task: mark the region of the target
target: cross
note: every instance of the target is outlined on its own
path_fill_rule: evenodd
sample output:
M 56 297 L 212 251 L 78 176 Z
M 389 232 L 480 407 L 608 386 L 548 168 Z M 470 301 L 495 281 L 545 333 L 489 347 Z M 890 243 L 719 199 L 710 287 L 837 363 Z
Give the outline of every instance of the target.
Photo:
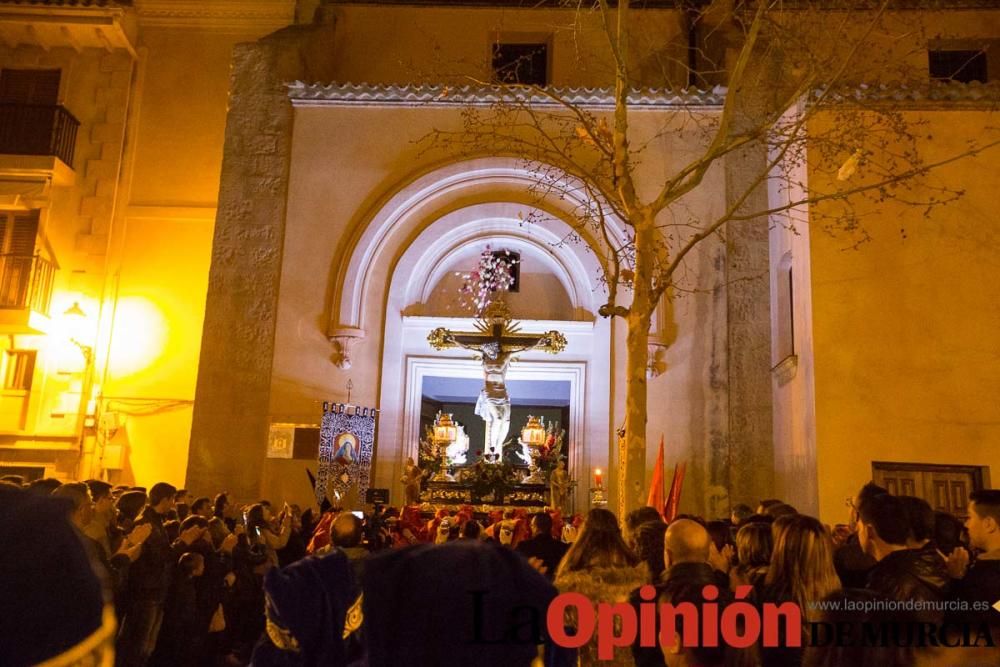
M 536 349 L 555 354 L 565 349 L 567 342 L 562 333 L 553 330 L 542 334 L 522 334 L 503 300 L 496 297 L 475 324 L 476 332 L 452 331 L 443 327 L 433 330 L 427 338 L 433 348 L 438 350 L 459 347 L 477 352 L 482 360 L 485 384 L 476 406 L 476 413 L 487 422 L 487 448 L 491 453 L 500 454 L 510 425 L 510 401 L 505 384 L 506 373 L 513 354 Z

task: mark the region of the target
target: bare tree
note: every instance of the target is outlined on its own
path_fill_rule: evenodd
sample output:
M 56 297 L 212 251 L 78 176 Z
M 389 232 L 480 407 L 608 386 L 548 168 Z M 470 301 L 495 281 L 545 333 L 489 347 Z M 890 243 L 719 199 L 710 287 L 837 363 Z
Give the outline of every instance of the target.
M 918 146 L 922 128 L 909 111 L 938 86 L 911 64 L 925 54 L 927 40 L 916 15 L 889 11 L 890 3 L 827 0 L 819 2 L 680 2 L 678 14 L 685 42 L 650 50 L 657 37 L 643 33 L 642 11 L 632 9 L 630 0 L 575 0 L 564 3 L 576 9 L 580 22 L 597 21 L 607 40 L 603 60 L 610 64 L 608 103 L 582 101 L 579 92 L 514 82 L 470 80 L 471 84 L 493 87 L 493 103 L 464 109 L 461 130 L 436 130 L 426 141 L 469 155 L 504 153 L 520 157 L 538 174 L 537 194 L 581 201 L 574 212 L 574 232 L 565 241 L 586 240 L 600 251 L 608 297 L 599 315 L 622 318 L 627 323 L 626 352 L 625 490 L 644 485 L 646 456 L 648 336 L 655 309 L 684 287 L 685 265 L 697 247 L 735 225 L 785 224 L 794 230 L 809 206 L 810 223 L 842 236 L 848 246 L 864 243 L 867 234 L 860 211 L 875 214 L 880 203 L 892 200 L 931 210 L 960 196 L 960 190 L 930 183 L 925 177 L 935 168 L 994 147 L 999 139 L 991 133 L 935 161 L 924 160 Z M 707 219 L 691 214 L 684 202 L 725 159 L 753 155 L 754 172 L 728 197 L 722 212 Z M 661 150 L 666 136 L 698 141 L 695 154 L 668 156 L 675 169 L 651 187 L 640 173 L 651 152 Z M 655 131 L 637 131 L 634 116 L 644 99 L 671 91 L 675 100 Z M 616 234 L 612 220 L 625 228 L 625 235 Z M 637 501 L 626 494 L 629 507 Z M 995 92 L 984 103 L 994 104 Z

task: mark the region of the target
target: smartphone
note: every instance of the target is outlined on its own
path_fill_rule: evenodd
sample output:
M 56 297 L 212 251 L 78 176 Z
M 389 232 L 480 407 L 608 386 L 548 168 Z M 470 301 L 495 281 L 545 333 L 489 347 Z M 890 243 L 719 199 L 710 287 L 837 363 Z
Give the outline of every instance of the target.
M 365 514 L 361 511 L 352 511 L 352 514 L 359 518 L 359 519 L 363 519 Z

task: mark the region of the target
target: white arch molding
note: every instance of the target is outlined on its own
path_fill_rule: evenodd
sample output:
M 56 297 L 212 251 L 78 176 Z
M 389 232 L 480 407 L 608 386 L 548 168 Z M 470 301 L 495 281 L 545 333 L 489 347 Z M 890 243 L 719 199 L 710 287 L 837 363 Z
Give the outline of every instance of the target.
M 531 187 L 537 184 L 540 175 L 516 158 L 489 157 L 449 163 L 415 178 L 375 205 L 372 211 L 362 217 L 342 252 L 336 271 L 328 332 L 330 336 L 362 336 L 366 328 L 364 304 L 379 287 L 378 268 L 394 260 L 394 252 L 406 237 L 412 238 L 457 203 L 508 203 L 520 205 L 521 210 L 535 208 L 557 218 L 571 219 L 573 210 L 584 204 L 584 200 L 573 196 L 574 187 L 570 178 L 564 196 L 537 197 L 531 195 Z M 625 236 L 625 225 L 611 215 L 608 232 L 615 243 L 621 243 Z

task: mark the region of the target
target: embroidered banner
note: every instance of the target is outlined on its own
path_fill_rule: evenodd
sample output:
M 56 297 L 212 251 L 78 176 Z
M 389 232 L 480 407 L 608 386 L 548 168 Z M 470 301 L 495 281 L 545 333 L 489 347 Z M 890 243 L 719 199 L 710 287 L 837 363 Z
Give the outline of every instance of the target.
M 352 486 L 357 486 L 359 499 L 363 499 L 370 483 L 377 409 L 373 408 L 360 408 L 352 405 L 324 403 L 320 434 L 318 469 L 315 491 L 317 503 L 322 505 L 327 493 L 335 506 L 339 506 Z

